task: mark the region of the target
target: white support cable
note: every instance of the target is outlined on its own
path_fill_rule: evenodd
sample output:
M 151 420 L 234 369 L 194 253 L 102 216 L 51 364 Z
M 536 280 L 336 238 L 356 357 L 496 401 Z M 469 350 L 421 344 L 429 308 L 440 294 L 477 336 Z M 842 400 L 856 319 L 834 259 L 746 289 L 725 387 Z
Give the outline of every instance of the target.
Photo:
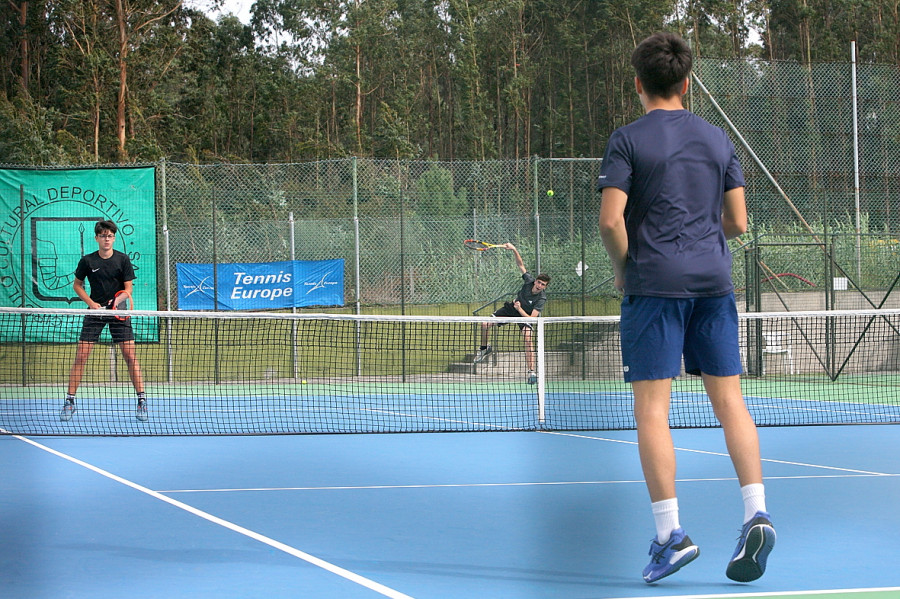
M 128 315 L 136 316 L 181 319 L 192 318 L 226 320 L 258 319 L 271 320 L 329 320 L 391 322 L 437 322 L 482 323 L 486 318 L 477 316 L 407 315 L 310 313 L 258 312 L 224 312 L 131 310 Z M 740 321 L 786 318 L 796 319 L 828 317 L 879 316 L 886 317 L 900 315 L 900 308 L 871 308 L 863 309 L 751 312 L 739 312 L 738 317 Z M 69 314 L 74 316 L 97 315 L 97 311 L 86 308 L 62 309 L 58 308 L 6 307 L 0 306 L 0 313 L 17 314 Z M 542 330 L 544 323 L 556 324 L 570 322 L 599 323 L 618 323 L 620 316 L 540 316 L 539 326 Z M 500 324 L 533 324 L 534 317 L 491 317 L 491 321 Z

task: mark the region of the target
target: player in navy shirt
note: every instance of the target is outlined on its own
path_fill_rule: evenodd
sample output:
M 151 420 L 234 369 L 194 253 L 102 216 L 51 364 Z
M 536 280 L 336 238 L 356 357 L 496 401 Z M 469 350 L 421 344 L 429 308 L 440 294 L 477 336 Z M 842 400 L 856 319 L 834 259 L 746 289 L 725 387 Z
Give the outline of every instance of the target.
M 646 583 L 656 581 L 677 571 L 700 554 L 680 525 L 675 483 L 676 459 L 668 420 L 672 379 L 680 374 L 682 358 L 687 373 L 700 375 L 719 422 L 740 483 L 744 506 L 744 522 L 738 545 L 726 569 L 727 577 L 744 583 L 761 577 L 776 536 L 766 509 L 757 431 L 742 396 L 739 376 L 741 372 L 737 314 L 731 275 L 731 257 L 725 240 L 745 233 L 747 224 L 743 175 L 733 147 L 725 132 L 684 109 L 682 99 L 688 87 L 692 61 L 690 49 L 679 36 L 663 33 L 646 38 L 635 50 L 631 60 L 636 72 L 635 86 L 646 115 L 610 135 L 597 185 L 602 191 L 600 233 L 612 263 L 616 288 L 625 294 L 621 308 L 621 340 L 624 377 L 632 386 L 640 456 L 657 531 L 650 549 L 651 560 L 642 573 Z

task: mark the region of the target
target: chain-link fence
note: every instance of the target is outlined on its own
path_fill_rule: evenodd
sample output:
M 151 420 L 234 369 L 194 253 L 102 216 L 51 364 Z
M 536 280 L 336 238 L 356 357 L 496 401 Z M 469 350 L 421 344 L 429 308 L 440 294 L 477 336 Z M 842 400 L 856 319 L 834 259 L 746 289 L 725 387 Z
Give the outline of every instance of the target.
M 512 255 L 501 249 L 475 253 L 463 247 L 463 240 L 473 238 L 495 243 L 514 242 L 532 272 L 548 272 L 554 279 L 554 292 L 564 313 L 583 313 L 577 304 L 588 296 L 612 296 L 611 286 L 601 289 L 611 274 L 597 232 L 598 195 L 595 188 L 599 159 L 535 159 L 512 161 L 446 163 L 351 159 L 292 165 L 193 165 L 166 163 L 159 166 L 161 219 L 165 247 L 160 264 L 168 281 L 174 280 L 176 262 L 212 263 L 345 258 L 345 293 L 348 304 L 392 310 L 442 304 L 450 313 L 471 313 L 509 298 L 520 280 Z M 177 307 L 171 284 L 164 303 Z
M 840 227 L 845 232 L 895 234 L 900 228 L 900 69 L 893 65 L 813 64 L 743 60 L 699 59 L 694 68 L 699 81 L 690 94 L 693 111 L 726 130 L 735 138 L 746 177 L 748 205 L 753 221 L 753 233 L 825 233 Z

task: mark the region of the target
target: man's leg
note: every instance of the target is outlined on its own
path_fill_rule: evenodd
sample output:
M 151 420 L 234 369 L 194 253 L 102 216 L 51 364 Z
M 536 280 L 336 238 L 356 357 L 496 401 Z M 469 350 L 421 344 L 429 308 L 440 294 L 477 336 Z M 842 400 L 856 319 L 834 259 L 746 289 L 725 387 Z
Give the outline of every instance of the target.
M 147 405 L 141 369 L 138 361 L 136 357 L 135 344 L 133 340 L 129 340 L 118 343 L 126 362 L 131 380 L 137 396 L 137 404 L 135 412 L 135 416 L 138 420 L 143 422 L 148 419 L 148 414 Z
M 490 322 L 481 322 L 481 346 L 476 352 L 474 360 L 474 363 L 479 363 L 485 360 L 488 355 L 492 352 L 492 350 L 488 343 L 489 333 L 491 327 L 496 326 L 496 323 Z
M 675 487 L 676 461 L 673 442 L 668 420 L 671 390 L 671 379 L 635 381 L 631 383 L 634 393 L 634 414 L 637 427 L 639 450 L 642 468 L 652 503 L 676 497 Z
M 535 357 L 533 339 L 533 329 L 529 326 L 525 326 L 522 330 L 525 352 L 526 364 L 529 371 L 535 371 Z
M 716 416 L 723 429 L 726 445 L 741 486 L 762 483 L 762 473 L 759 444 L 757 429 L 747 408 L 742 394 L 739 375 L 720 377 L 702 374 L 703 382 Z
M 76 356 L 69 375 L 67 391 L 67 395 L 74 396 L 79 386 L 85 370 L 86 364 L 95 343 L 83 341 L 78 341 L 76 349 Z
M 65 399 L 59 415 L 61 421 L 70 421 L 76 410 L 75 399 L 75 395 L 82 379 L 86 365 L 94 344 L 93 342 L 85 341 L 79 341 L 76 347 L 76 356 L 70 371 Z
M 521 328 L 523 339 L 523 343 L 525 348 L 526 368 L 527 366 L 526 381 L 527 384 L 537 384 L 538 378 L 535 369 L 535 361 L 534 342 L 533 340 L 534 332 L 531 326 L 525 326 Z
M 657 536 L 651 543 L 650 553 L 652 561 L 643 569 L 643 579 L 649 583 L 655 582 L 676 572 L 699 556 L 699 549 L 679 525 L 678 508 L 675 488 L 676 462 L 674 447 L 668 420 L 671 390 L 671 379 L 632 381 L 635 400 L 634 414 L 637 426 L 640 457 L 646 483 L 652 502 L 652 509 L 657 530 Z
M 130 378 L 136 393 L 140 394 L 144 392 L 144 386 L 141 368 L 136 356 L 135 344 L 133 340 L 125 341 L 119 344 L 128 369 Z
M 726 570 L 728 578 L 740 582 L 750 582 L 764 575 L 768 557 L 775 545 L 776 534 L 766 507 L 757 429 L 748 411 L 741 391 L 739 376 L 718 377 L 704 374 L 703 379 L 706 390 L 725 435 L 726 445 L 740 483 L 744 505 L 744 522 L 737 546 Z

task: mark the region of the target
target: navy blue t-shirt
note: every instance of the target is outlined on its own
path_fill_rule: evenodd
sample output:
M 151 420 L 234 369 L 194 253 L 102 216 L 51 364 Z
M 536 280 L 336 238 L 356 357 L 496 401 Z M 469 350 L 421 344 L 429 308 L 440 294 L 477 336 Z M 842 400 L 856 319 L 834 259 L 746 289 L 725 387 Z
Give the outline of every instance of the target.
M 723 192 L 746 185 L 733 144 L 724 131 L 686 110 L 669 111 L 657 109 L 613 132 L 606 147 L 597 188 L 616 187 L 627 194 L 625 217 L 628 240 L 628 253 L 625 271 L 625 294 L 662 297 L 713 297 L 733 292 L 730 255 L 722 227 Z

